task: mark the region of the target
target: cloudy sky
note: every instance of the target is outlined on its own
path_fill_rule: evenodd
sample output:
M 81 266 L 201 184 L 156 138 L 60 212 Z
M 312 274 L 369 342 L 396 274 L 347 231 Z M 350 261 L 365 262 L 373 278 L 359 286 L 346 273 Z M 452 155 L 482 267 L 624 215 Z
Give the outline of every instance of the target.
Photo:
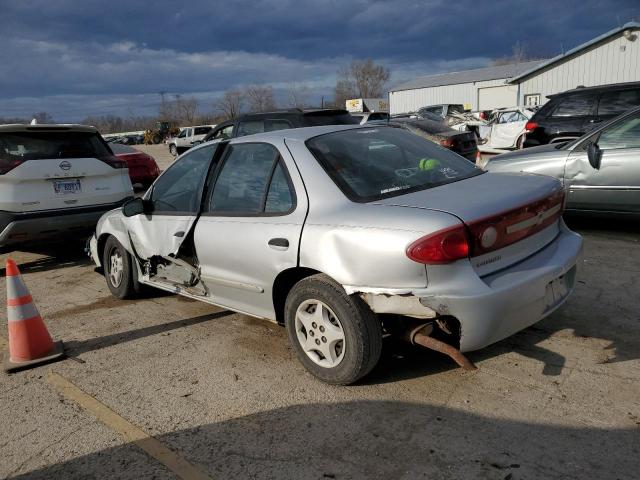
M 77 121 L 90 114 L 147 115 L 157 113 L 160 91 L 198 97 L 202 110 L 210 110 L 213 100 L 226 89 L 254 83 L 271 84 L 281 96 L 292 82 L 307 85 L 314 101 L 331 96 L 337 68 L 355 59 L 370 57 L 391 67 L 391 85 L 420 75 L 485 66 L 493 58 L 507 56 L 518 41 L 536 56 L 553 56 L 635 18 L 640 21 L 640 5 L 637 0 L 535 0 L 455 0 L 223 0 L 160 1 L 112 0 L 0 0 L 0 117 L 28 116 L 37 111 L 48 111 L 58 121 Z

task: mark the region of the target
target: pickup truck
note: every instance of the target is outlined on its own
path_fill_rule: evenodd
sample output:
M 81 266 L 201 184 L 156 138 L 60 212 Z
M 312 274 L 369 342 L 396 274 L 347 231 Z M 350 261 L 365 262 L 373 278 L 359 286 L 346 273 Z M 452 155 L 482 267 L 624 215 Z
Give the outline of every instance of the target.
M 182 127 L 180 134 L 172 138 L 168 142 L 169 150 L 172 155 L 175 156 L 182 154 L 187 150 L 201 142 L 202 140 L 216 125 L 203 125 L 199 126 Z

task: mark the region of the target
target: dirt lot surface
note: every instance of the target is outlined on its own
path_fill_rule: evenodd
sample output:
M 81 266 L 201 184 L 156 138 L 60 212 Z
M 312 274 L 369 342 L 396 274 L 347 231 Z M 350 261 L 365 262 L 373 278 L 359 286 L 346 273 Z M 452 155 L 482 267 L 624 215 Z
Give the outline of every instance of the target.
M 156 145 L 135 145 L 132 147 L 151 155 L 155 159 L 157 163 L 161 170 L 165 170 L 173 161 L 175 157 L 173 157 L 170 153 L 167 145 L 163 144 Z
M 463 372 L 445 357 L 386 340 L 380 365 L 360 384 L 348 387 L 330 387 L 312 378 L 296 360 L 282 327 L 172 295 L 160 295 L 136 301 L 118 301 L 110 296 L 104 279 L 79 251 L 17 252 L 13 254 L 54 338 L 64 340 L 70 359 L 12 375 L 0 374 L 0 477 L 35 479 L 117 478 L 281 478 L 301 479 L 346 478 L 565 479 L 638 479 L 640 462 L 640 228 L 593 221 L 572 222 L 585 238 L 585 263 L 575 292 L 564 307 L 533 327 L 469 357 L 480 367 L 476 372 Z

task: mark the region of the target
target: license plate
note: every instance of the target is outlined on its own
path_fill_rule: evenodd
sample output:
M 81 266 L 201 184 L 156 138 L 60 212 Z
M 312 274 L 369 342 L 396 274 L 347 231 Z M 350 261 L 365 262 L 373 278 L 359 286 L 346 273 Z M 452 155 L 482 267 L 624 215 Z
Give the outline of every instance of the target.
M 565 280 L 565 276 L 564 275 L 548 283 L 546 289 L 546 297 L 547 307 L 552 307 L 559 303 L 568 295 L 569 291 L 567 284 Z
M 72 179 L 70 180 L 54 180 L 53 183 L 54 192 L 61 195 L 79 193 L 81 192 L 81 183 L 79 179 Z

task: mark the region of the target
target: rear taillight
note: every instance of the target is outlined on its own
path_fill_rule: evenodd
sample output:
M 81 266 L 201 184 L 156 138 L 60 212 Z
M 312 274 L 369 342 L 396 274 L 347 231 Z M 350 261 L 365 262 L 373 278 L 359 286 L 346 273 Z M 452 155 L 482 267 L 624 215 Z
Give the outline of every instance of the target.
M 442 147 L 449 148 L 450 148 L 453 146 L 454 142 L 451 138 L 440 139 L 439 143 Z
M 487 116 L 486 116 L 485 112 L 481 112 L 479 113 L 479 117 L 481 120 L 485 120 Z
M 4 175 L 24 162 L 24 160 L 20 158 L 8 159 L 4 158 L 0 158 L 0 175 Z
M 508 246 L 534 234 L 554 223 L 561 217 L 564 210 L 564 190 L 560 191 L 547 198 L 535 202 L 522 207 L 510 210 L 489 218 L 476 221 L 467 225 L 471 234 L 472 256 L 479 256 Z
M 113 168 L 118 169 L 126 168 L 127 166 L 126 162 L 122 161 L 122 160 L 115 156 L 110 155 L 107 155 L 99 157 L 97 159 L 109 165 Z
M 534 130 L 540 125 L 536 124 L 538 123 L 533 121 L 528 121 L 525 126 L 525 130 L 528 132 L 530 132 Z
M 446 264 L 469 256 L 469 245 L 467 233 L 463 224 L 452 228 L 447 228 L 421 238 L 412 243 L 406 250 L 406 255 L 412 260 L 419 263 L 428 264 Z

